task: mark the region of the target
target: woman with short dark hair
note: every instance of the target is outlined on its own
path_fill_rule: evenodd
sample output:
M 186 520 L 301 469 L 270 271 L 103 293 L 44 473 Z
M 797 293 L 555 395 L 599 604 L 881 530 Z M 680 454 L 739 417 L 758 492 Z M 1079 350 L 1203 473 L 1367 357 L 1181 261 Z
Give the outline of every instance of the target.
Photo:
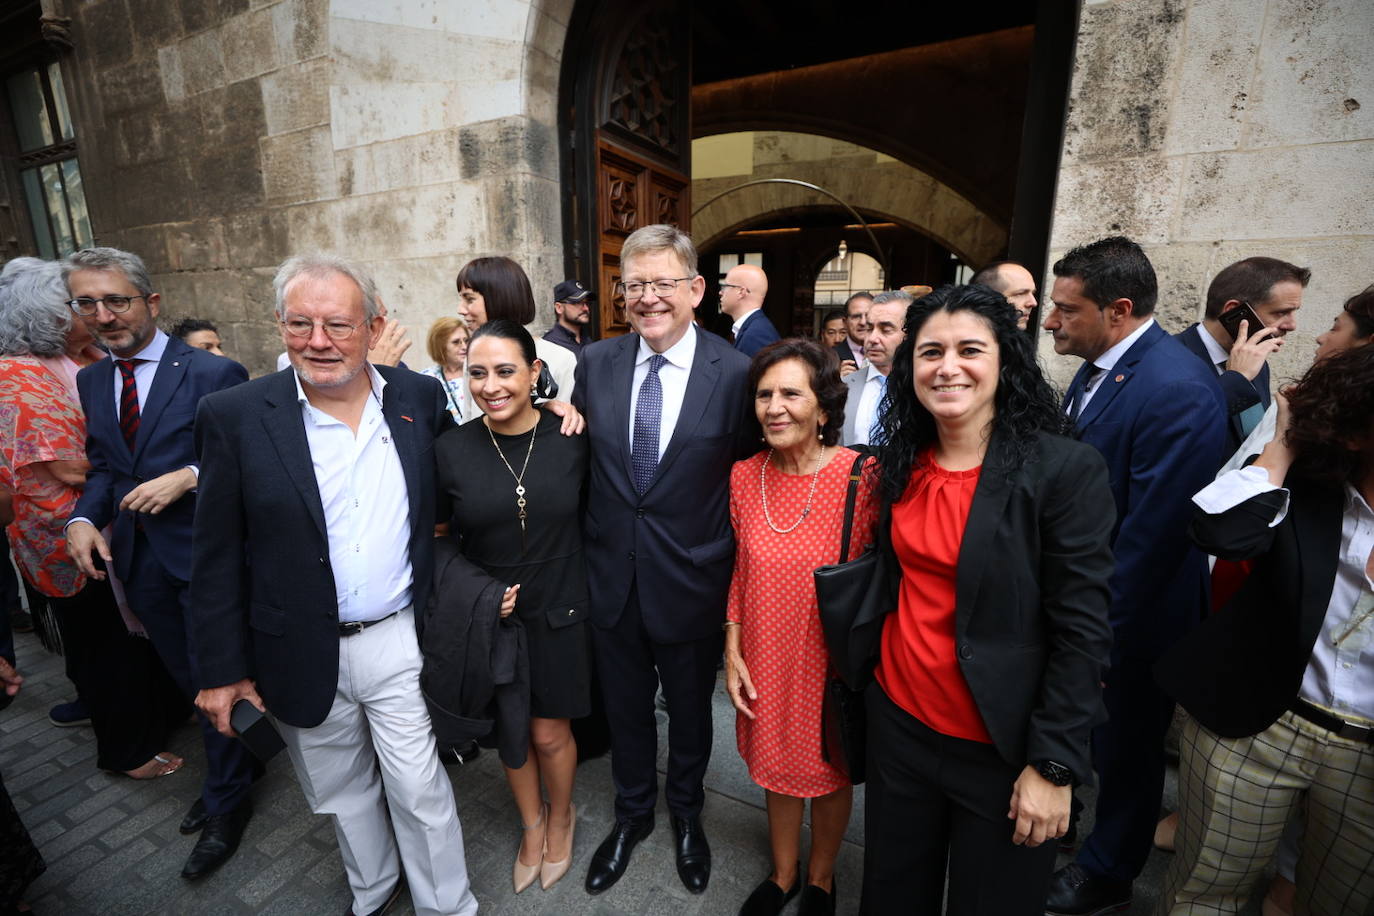
M 813 572 L 820 565 L 840 562 L 846 497 L 857 452 L 838 446 L 846 395 L 835 354 L 811 341 L 794 338 L 767 345 L 753 357 L 748 380 L 766 447 L 757 456 L 735 463 L 731 476 L 731 519 L 736 539 L 736 558 L 727 611 L 725 655 L 728 693 L 737 711 L 736 741 L 753 780 L 765 790 L 773 868 L 739 909 L 742 916 L 773 916 L 798 892 L 803 893 L 799 911 L 807 916 L 833 913 L 837 894 L 833 869 L 852 808 L 852 786 L 843 761 L 827 759 L 822 750 L 822 712 L 829 660 L 818 611 Z M 856 557 L 870 541 L 875 516 L 874 479 L 870 465 L 856 493 L 850 553 Z M 801 875 L 799 857 L 801 825 L 806 799 L 811 799 L 811 844 L 806 875 Z

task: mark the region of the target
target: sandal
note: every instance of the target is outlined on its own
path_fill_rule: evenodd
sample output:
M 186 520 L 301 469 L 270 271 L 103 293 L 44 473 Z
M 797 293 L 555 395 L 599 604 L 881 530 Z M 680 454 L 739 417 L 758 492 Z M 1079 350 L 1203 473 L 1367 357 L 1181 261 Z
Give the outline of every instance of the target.
M 168 752 L 163 752 L 155 755 L 152 759 L 140 767 L 127 771 L 122 771 L 122 775 L 137 780 L 147 780 L 170 775 L 176 772 L 184 766 L 186 760 Z

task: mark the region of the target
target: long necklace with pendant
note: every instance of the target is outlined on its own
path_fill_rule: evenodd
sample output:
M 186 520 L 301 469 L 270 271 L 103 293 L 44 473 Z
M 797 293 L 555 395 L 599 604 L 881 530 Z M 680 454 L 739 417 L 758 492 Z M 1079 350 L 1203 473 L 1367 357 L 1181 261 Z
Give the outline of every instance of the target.
M 517 474 L 505 456 L 490 427 L 487 426 L 489 436 L 501 460 L 516 482 L 515 493 L 517 497 L 516 504 L 518 509 L 517 516 L 521 528 L 522 552 L 524 548 L 527 515 L 526 510 L 527 502 L 525 497 L 526 489 L 523 485 L 523 478 L 528 467 L 536 435 L 538 422 L 531 429 L 529 445 L 521 471 Z

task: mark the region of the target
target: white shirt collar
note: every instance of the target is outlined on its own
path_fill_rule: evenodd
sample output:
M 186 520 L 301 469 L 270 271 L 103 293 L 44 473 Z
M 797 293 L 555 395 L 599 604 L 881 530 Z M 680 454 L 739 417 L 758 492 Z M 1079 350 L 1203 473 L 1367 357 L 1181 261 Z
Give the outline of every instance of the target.
M 1104 371 L 1113 369 L 1115 364 L 1146 331 L 1156 323 L 1152 316 L 1133 332 L 1110 348 L 1096 359 L 1091 362 Z
M 369 379 L 373 395 L 379 405 L 383 402 L 383 391 L 387 383 L 385 379 L 380 375 L 370 363 L 364 362 L 364 368 L 369 374 Z M 298 403 L 307 406 L 311 406 L 303 389 L 299 375 L 293 367 L 292 372 L 297 394 Z
M 732 334 L 738 335 L 743 325 L 751 315 L 760 310 L 757 308 L 752 308 L 738 319 L 732 326 Z
M 168 335 L 158 328 L 146 346 L 129 358 L 153 362 L 160 362 L 169 340 Z M 120 357 L 110 353 L 114 359 L 123 359 L 126 357 Z
M 639 338 L 636 365 L 647 361 L 654 355 L 663 355 L 667 362 L 679 368 L 690 370 L 697 342 L 696 337 L 697 332 L 694 322 L 679 341 L 661 354 L 656 354 L 643 338 Z
M 865 384 L 868 384 L 876 379 L 881 380 L 884 378 L 883 374 L 874 366 L 870 362 L 866 369 L 867 373 Z
M 1196 328 L 1198 335 L 1201 339 L 1213 365 L 1224 364 L 1229 360 L 1229 355 L 1220 343 L 1213 337 L 1204 324 L 1199 323 Z

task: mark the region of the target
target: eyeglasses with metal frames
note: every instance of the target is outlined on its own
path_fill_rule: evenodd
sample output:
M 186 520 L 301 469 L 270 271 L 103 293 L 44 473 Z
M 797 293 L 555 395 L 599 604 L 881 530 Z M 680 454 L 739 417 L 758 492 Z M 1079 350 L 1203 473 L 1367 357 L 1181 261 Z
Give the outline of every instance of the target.
M 323 328 L 326 335 L 333 340 L 343 340 L 349 338 L 357 329 L 367 323 L 352 324 L 338 319 L 318 322 L 302 317 L 289 317 L 279 322 L 286 331 L 293 336 L 302 338 L 311 336 L 317 324 Z
M 681 278 L 659 279 L 647 283 L 635 281 L 629 282 L 616 282 L 616 291 L 628 301 L 634 301 L 642 298 L 647 288 L 651 286 L 656 295 L 662 297 L 670 295 L 674 292 L 680 282 L 694 280 L 695 276 Z
M 138 299 L 147 300 L 147 296 L 139 294 L 134 296 L 108 295 L 100 298 L 80 297 L 67 301 L 67 305 L 78 315 L 84 317 L 90 317 L 98 311 L 99 306 L 103 304 L 108 311 L 115 314 L 124 313 L 131 308 L 133 300 Z

